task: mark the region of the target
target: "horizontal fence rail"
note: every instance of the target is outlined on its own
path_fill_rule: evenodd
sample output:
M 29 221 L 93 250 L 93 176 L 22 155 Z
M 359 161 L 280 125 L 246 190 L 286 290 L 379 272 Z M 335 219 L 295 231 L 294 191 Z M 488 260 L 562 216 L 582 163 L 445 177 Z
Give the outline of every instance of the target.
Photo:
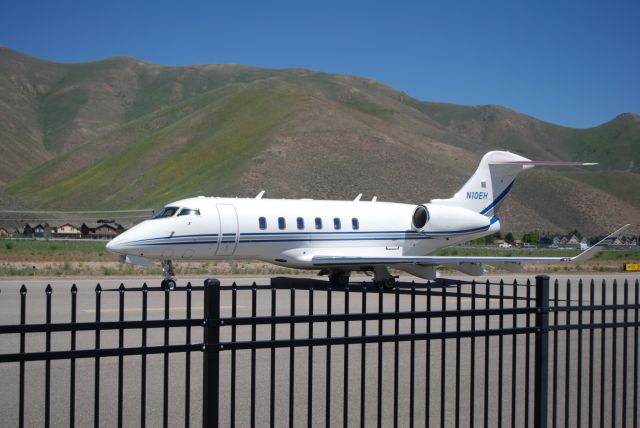
M 190 426 L 200 413 L 203 426 L 503 426 L 638 426 L 639 279 L 607 282 L 583 281 L 561 283 L 539 275 L 533 283 L 449 282 L 401 283 L 392 290 L 382 290 L 365 283 L 335 289 L 320 280 L 289 280 L 268 285 L 222 285 L 215 279 L 206 280 L 204 286 L 177 287 L 173 291 L 150 287 L 104 289 L 97 285 L 88 309 L 78 310 L 78 287 L 72 285 L 64 321 L 53 308 L 53 297 L 62 293 L 48 285 L 40 298 L 20 287 L 16 303 L 19 324 L 0 325 L 0 363 L 18 364 L 16 426 L 28 426 L 26 399 L 42 398 L 42 419 L 46 427 L 54 420 L 71 426 L 92 424 Z M 68 416 L 52 418 L 52 390 L 56 395 L 65 390 Z M 43 361 L 43 396 L 30 393 L 29 370 L 39 370 Z M 53 384 L 62 359 L 68 378 L 64 385 Z M 36 317 L 27 313 L 27 304 L 44 308 Z M 91 410 L 86 409 L 85 396 L 91 398 Z M 129 420 L 133 407 L 139 421 Z M 0 302 L 10 297 L 2 290 Z M 192 304 L 196 291 L 198 305 Z

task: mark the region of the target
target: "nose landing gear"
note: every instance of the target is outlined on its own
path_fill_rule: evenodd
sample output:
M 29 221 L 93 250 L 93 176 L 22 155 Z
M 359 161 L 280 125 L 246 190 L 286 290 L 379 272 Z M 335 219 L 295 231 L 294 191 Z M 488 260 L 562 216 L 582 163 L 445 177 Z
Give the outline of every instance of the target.
M 173 290 L 176 286 L 174 269 L 171 260 L 162 260 L 161 265 L 162 263 L 163 275 L 164 278 L 161 283 L 161 288 L 165 290 Z

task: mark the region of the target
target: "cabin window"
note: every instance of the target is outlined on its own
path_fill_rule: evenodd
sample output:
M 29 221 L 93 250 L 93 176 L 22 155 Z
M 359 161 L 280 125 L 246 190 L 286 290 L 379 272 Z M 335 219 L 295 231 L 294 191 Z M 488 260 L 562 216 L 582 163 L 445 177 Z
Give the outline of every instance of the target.
M 265 230 L 267 227 L 267 222 L 265 217 L 260 217 L 259 220 L 259 227 L 261 230 Z
M 318 217 L 316 217 L 315 220 L 315 228 L 318 229 L 322 229 L 322 219 Z
M 302 229 L 304 229 L 304 219 L 302 217 L 298 217 L 297 220 L 297 228 L 301 230 Z
M 199 209 L 184 208 L 179 212 L 178 216 L 193 215 L 200 215 L 200 213 Z
M 341 229 L 341 223 L 340 218 L 334 218 L 334 229 L 338 230 Z
M 154 214 L 152 218 L 155 219 L 172 217 L 178 210 L 180 208 L 176 207 L 164 207 Z
M 284 217 L 279 217 L 278 220 L 278 226 L 280 230 L 282 230 L 286 228 L 286 224 L 285 219 Z
M 356 218 L 352 218 L 352 226 L 353 230 L 358 230 L 359 228 L 359 220 Z

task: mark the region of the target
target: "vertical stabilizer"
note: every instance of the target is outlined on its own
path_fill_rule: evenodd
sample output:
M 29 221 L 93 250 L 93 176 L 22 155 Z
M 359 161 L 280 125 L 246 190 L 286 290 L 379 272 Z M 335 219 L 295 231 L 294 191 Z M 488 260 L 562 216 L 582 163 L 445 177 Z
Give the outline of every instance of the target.
M 516 178 L 519 173 L 534 166 L 584 166 L 597 165 L 593 163 L 556 161 L 543 161 L 531 160 L 513 153 L 502 151 L 491 151 L 484 155 L 476 171 L 473 175 L 454 196 L 448 199 L 433 199 L 431 203 L 442 205 L 462 207 L 487 216 L 493 216 L 510 190 Z
M 524 170 L 533 166 L 529 164 L 530 160 L 521 156 L 509 152 L 499 151 L 491 151 L 484 155 L 476 171 L 454 196 L 448 199 L 435 199 L 430 202 L 437 204 L 462 207 L 487 216 L 493 216 L 511 188 L 517 175 Z

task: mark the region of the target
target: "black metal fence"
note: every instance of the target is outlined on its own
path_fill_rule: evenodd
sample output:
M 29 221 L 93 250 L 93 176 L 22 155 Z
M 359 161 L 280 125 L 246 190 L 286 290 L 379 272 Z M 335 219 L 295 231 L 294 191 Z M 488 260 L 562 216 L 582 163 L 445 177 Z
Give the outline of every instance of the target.
M 125 288 L 122 283 L 119 288 L 104 290 L 99 283 L 95 289 L 94 322 L 77 322 L 78 309 L 77 305 L 78 289 L 75 284 L 71 287 L 69 321 L 52 323 L 52 304 L 53 290 L 50 284 L 45 288 L 44 323 L 27 323 L 27 287 L 23 284 L 19 291 L 20 325 L 0 325 L 0 335 L 19 335 L 19 353 L 0 353 L 0 363 L 19 362 L 18 410 L 18 426 L 25 427 L 25 377 L 26 363 L 40 361 L 45 363 L 43 404 L 44 424 L 48 428 L 51 423 L 52 370 L 50 362 L 58 360 L 69 360 L 69 382 L 65 385 L 57 385 L 57 392 L 68 387 L 69 401 L 68 423 L 71 427 L 76 426 L 76 409 L 77 391 L 80 387 L 83 395 L 91 392 L 76 377 L 76 359 L 93 359 L 93 423 L 97 428 L 100 424 L 102 388 L 101 363 L 106 357 L 117 357 L 117 410 L 117 426 L 131 425 L 123 421 L 124 385 L 124 356 L 140 356 L 139 399 L 139 420 L 141 426 L 146 426 L 147 404 L 147 355 L 162 354 L 164 358 L 162 386 L 163 390 L 162 416 L 163 426 L 168 427 L 169 353 L 184 353 L 185 380 L 184 403 L 184 426 L 190 426 L 191 359 L 193 351 L 202 351 L 202 344 L 191 343 L 191 327 L 202 327 L 204 320 L 191 318 L 192 292 L 203 287 L 192 287 L 190 283 L 179 291 L 186 294 L 186 318 L 170 319 L 170 291 L 144 285 L 140 288 Z M 162 291 L 164 304 L 163 319 L 148 320 L 148 298 L 151 291 Z M 133 293 L 141 295 L 140 304 L 141 319 L 125 321 L 125 296 Z M 103 294 L 117 292 L 117 320 L 107 321 L 101 319 L 105 311 L 102 306 Z M 44 351 L 27 351 L 26 346 L 27 335 L 45 335 Z M 52 350 L 52 334 L 63 334 L 69 337 L 68 350 Z M 77 335 L 82 332 L 92 332 L 94 337 L 93 344 L 87 349 L 77 349 Z M 169 344 L 169 332 L 170 328 L 184 328 L 184 344 Z M 124 346 L 125 332 L 139 332 L 140 346 Z M 148 345 L 148 330 L 163 330 L 163 339 L 160 344 Z M 103 347 L 101 343 L 107 331 L 116 332 L 117 346 Z M 37 406 L 41 403 L 30 403 Z
M 101 320 L 101 297 L 106 290 L 95 288 L 95 321 L 77 322 L 77 287 L 71 289 L 70 321 L 52 323 L 51 287 L 45 290 L 45 323 L 26 323 L 26 287 L 20 289 L 20 325 L 0 325 L 0 335 L 19 336 L 19 352 L 0 354 L 0 363 L 19 363 L 19 425 L 24 425 L 26 362 L 44 361 L 44 425 L 50 424 L 51 360 L 69 360 L 69 425 L 74 427 L 78 389 L 86 390 L 76 377 L 76 359 L 93 358 L 93 414 L 95 427 L 100 423 L 101 360 L 116 356 L 117 390 L 116 413 L 118 426 L 135 423 L 123 419 L 123 401 L 138 400 L 140 426 L 148 425 L 146 357 L 151 354 L 162 354 L 162 424 L 169 426 L 169 409 L 179 405 L 184 411 L 181 424 L 190 425 L 194 406 L 202 409 L 203 426 L 548 426 L 638 426 L 638 372 L 640 289 L 639 280 L 549 283 L 549 277 L 537 276 L 534 284 L 474 282 L 402 283 L 390 292 L 362 283 L 335 290 L 322 281 L 292 279 L 264 286 L 222 285 L 216 280 L 206 280 L 204 287 L 185 287 L 162 292 L 163 319 L 148 319 L 148 287 L 111 290 L 118 293 L 117 320 Z M 179 403 L 168 399 L 171 385 L 169 354 L 184 360 L 184 391 Z M 125 296 L 132 292 L 142 296 L 134 305 L 141 319 L 125 321 Z M 44 351 L 26 350 L 25 335 L 45 334 Z M 184 292 L 185 317 L 171 318 L 171 300 Z M 69 335 L 68 350 L 51 350 L 51 334 Z M 125 357 L 138 355 L 136 378 L 124 377 Z M 93 331 L 92 347 L 77 350 L 76 334 Z M 100 346 L 106 330 L 115 333 L 114 347 Z M 147 331 L 161 330 L 160 344 L 147 342 Z M 202 383 L 192 382 L 193 365 L 202 365 Z M 192 306 L 192 294 L 204 290 L 203 306 Z M 193 343 L 192 327 L 203 327 L 202 336 L 202 342 Z M 134 398 L 125 384 L 139 385 Z M 136 331 L 135 346 L 126 338 Z

